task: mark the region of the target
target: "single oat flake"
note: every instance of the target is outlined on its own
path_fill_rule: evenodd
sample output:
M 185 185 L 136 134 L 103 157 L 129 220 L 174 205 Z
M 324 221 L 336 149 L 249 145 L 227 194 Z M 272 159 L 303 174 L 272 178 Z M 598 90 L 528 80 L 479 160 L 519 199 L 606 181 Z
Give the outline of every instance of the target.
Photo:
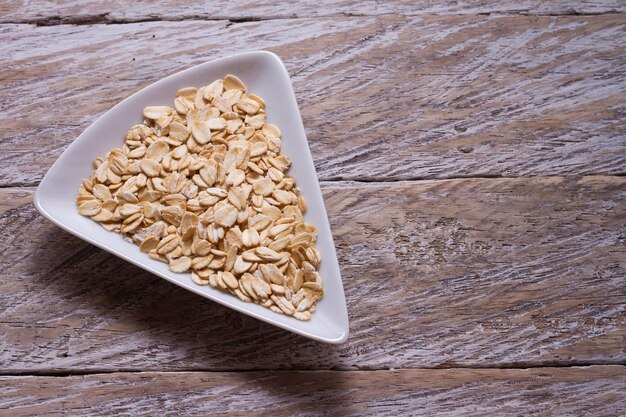
M 207 285 L 232 294 L 245 302 L 255 302 L 278 313 L 290 315 L 300 320 L 310 320 L 316 302 L 324 295 L 319 273 L 320 255 L 315 246 L 317 233 L 315 226 L 304 223 L 303 215 L 307 206 L 293 178 L 286 174 L 292 161 L 281 152 L 281 131 L 277 126 L 266 123 L 265 103 L 261 97 L 248 93 L 242 81 L 234 75 L 228 75 L 201 88 L 187 87 L 177 91 L 173 106 L 149 106 L 143 109 L 144 123 L 130 128 L 124 137 L 124 145 L 93 161 L 94 169 L 89 179 L 83 180 L 78 192 L 77 203 L 79 213 L 101 223 L 104 228 L 130 239 L 151 258 L 166 262 L 173 273 L 191 273 L 191 280 L 198 285 Z

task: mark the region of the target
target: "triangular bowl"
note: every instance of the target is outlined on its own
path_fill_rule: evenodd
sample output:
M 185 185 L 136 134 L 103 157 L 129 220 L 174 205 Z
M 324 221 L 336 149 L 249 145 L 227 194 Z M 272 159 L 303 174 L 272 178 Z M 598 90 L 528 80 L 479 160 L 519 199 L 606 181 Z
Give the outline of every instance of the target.
M 347 310 L 337 257 L 324 204 L 297 103 L 287 70 L 278 56 L 265 50 L 230 56 L 201 64 L 162 79 L 132 95 L 115 106 L 93 123 L 70 145 L 49 170 L 37 189 L 34 200 L 37 211 L 60 227 L 78 237 L 179 286 L 245 314 L 309 338 L 328 343 L 342 343 L 347 340 L 349 328 Z M 122 145 L 125 132 L 133 125 L 142 122 L 142 109 L 149 105 L 172 105 L 176 91 L 182 87 L 206 85 L 216 79 L 222 78 L 227 74 L 234 74 L 241 78 L 250 91 L 262 97 L 266 101 L 268 123 L 275 123 L 283 132 L 283 152 L 293 160 L 289 173 L 294 177 L 308 204 L 305 221 L 315 225 L 319 231 L 317 246 L 322 258 L 320 270 L 326 295 L 319 302 L 310 322 L 305 322 L 277 313 L 256 304 L 244 302 L 233 296 L 210 287 L 198 286 L 191 281 L 190 274 L 178 274 L 171 272 L 165 264 L 151 259 L 134 245 L 122 239 L 118 234 L 107 231 L 90 219 L 78 214 L 75 204 L 78 188 L 82 179 L 90 176 L 93 158 L 102 156 L 111 149 Z

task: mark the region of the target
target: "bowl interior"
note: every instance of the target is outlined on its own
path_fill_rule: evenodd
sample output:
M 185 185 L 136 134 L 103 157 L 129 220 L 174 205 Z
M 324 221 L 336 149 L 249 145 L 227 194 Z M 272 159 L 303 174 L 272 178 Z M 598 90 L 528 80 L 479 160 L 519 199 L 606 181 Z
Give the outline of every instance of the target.
M 105 250 L 184 288 L 251 316 L 310 338 L 330 343 L 343 343 L 348 337 L 348 316 L 336 253 L 321 192 L 295 97 L 287 71 L 278 57 L 270 52 L 250 52 L 208 62 L 167 77 L 130 96 L 107 112 L 82 133 L 66 150 L 50 169 L 39 186 L 35 196 L 35 205 L 42 214 L 67 231 Z M 238 298 L 209 287 L 198 286 L 191 281 L 190 274 L 176 274 L 171 272 L 165 264 L 151 259 L 134 245 L 122 239 L 120 235 L 105 230 L 95 222 L 78 214 L 75 201 L 81 180 L 88 177 L 92 171 L 91 161 L 113 148 L 122 146 L 125 132 L 133 125 L 142 122 L 142 108 L 148 105 L 172 105 L 177 90 L 183 87 L 205 85 L 230 73 L 237 75 L 246 85 L 249 91 L 261 96 L 266 102 L 268 123 L 275 123 L 283 132 L 283 152 L 294 161 L 288 174 L 294 176 L 308 204 L 305 221 L 314 224 L 319 230 L 317 246 L 322 258 L 320 270 L 326 295 L 319 301 L 311 322 L 303 322 L 274 312 L 256 304 L 242 302 Z

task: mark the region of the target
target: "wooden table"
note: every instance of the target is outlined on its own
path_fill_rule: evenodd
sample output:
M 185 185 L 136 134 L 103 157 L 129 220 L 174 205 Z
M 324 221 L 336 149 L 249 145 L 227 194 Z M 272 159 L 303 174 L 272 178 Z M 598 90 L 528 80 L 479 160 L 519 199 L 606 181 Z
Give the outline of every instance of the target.
M 420 1 L 221 2 L 217 3 L 66 0 L 59 2 L 0 2 L 0 80 L 0 413 L 4 416 L 55 414 L 112 415 L 116 414 L 309 416 L 492 415 L 626 415 L 626 4 L 621 0 L 553 1 Z M 268 49 L 282 56 L 292 77 L 328 209 L 341 266 L 351 322 L 349 343 L 338 346 L 317 343 L 244 316 L 172 285 L 67 234 L 40 217 L 31 204 L 34 189 L 53 161 L 92 121 L 122 98 L 175 71 L 234 52 Z

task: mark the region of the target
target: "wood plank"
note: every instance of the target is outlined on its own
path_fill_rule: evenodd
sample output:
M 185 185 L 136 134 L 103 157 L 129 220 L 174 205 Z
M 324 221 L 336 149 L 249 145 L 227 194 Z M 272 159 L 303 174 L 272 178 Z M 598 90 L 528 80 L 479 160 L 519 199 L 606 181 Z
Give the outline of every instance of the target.
M 26 416 L 79 414 L 92 416 L 129 415 L 153 415 L 165 412 L 169 415 L 193 415 L 302 416 L 375 416 L 462 415 L 466 416 L 537 415 L 619 416 L 626 414 L 626 369 L 622 366 L 594 366 L 581 368 L 501 369 L 472 370 L 468 369 L 375 371 L 257 372 L 126 373 L 60 377 L 0 377 L 0 412 L 5 416 Z
M 626 58 L 622 52 L 626 15 L 552 17 L 486 16 L 370 17 L 278 20 L 235 24 L 227 22 L 151 22 L 135 24 L 38 27 L 27 25 L 0 25 L 0 55 L 4 63 L 0 71 L 4 89 L 0 119 L 0 186 L 36 184 L 65 147 L 101 113 L 134 91 L 180 69 L 215 58 L 246 50 L 269 49 L 283 57 L 293 80 L 319 175 L 322 180 L 392 180 L 432 178 L 626 173 L 626 136 L 624 132 L 626 93 Z
M 349 343 L 337 347 L 313 342 L 235 312 L 172 285 L 67 234 L 41 218 L 26 200 L 29 189 L 0 189 L 5 208 L 0 217 L 0 311 L 0 368 L 6 371 L 103 370 L 139 370 L 372 369 L 410 367 L 519 366 L 626 363 L 626 177 L 585 177 L 578 179 L 555 177 L 526 179 L 452 180 L 386 185 L 324 184 L 324 193 L 341 267 L 351 324 Z
M 398 15 L 447 14 L 477 14 L 500 13 L 546 15 L 577 14 L 594 14 L 626 12 L 626 5 L 618 0 L 590 0 L 575 2 L 560 0 L 546 2 L 538 0 L 510 0 L 495 2 L 486 2 L 479 0 L 472 0 L 460 2 L 452 0 L 441 1 L 425 0 L 397 0 L 381 2 L 346 0 L 324 0 L 312 2 L 302 0 L 288 1 L 223 1 L 183 2 L 176 0 L 137 2 L 126 0 L 110 0 L 102 2 L 91 0 L 69 0 L 55 1 L 45 0 L 36 2 L 22 1 L 4 2 L 0 4 L 0 22 L 32 22 L 45 25 L 68 23 L 103 22 L 116 23 L 143 20 L 226 19 L 242 20 L 279 19 L 302 17 L 359 16 L 392 14 Z

